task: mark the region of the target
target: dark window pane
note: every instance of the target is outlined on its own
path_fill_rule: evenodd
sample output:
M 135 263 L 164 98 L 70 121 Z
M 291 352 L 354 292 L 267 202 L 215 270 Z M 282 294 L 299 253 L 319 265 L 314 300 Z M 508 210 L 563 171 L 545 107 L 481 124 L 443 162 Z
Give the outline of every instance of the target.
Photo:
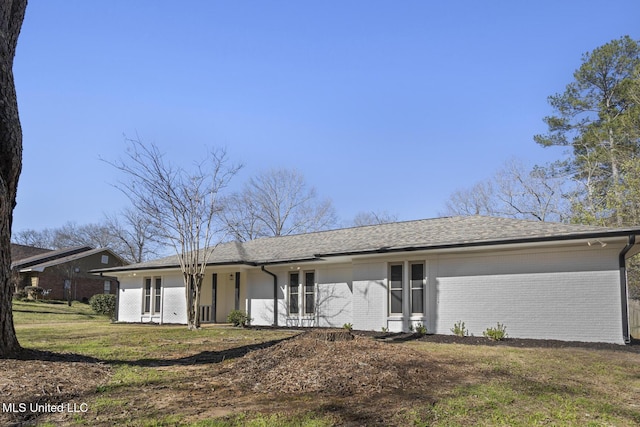
M 305 273 L 305 284 L 307 288 L 311 287 L 312 290 L 315 282 L 314 277 L 314 273 L 312 272 L 309 272 Z
M 390 279 L 392 286 L 392 288 L 401 288 L 402 286 L 403 266 L 401 265 L 392 265 L 390 268 Z
M 418 280 L 421 284 L 424 277 L 424 264 L 412 264 L 411 267 L 411 278 L 412 282 L 417 282 Z M 416 287 L 414 283 L 412 283 L 412 287 Z
M 299 303 L 298 298 L 299 288 L 298 281 L 299 277 L 298 273 L 291 273 L 289 277 L 290 277 L 289 284 L 289 314 L 299 314 Z
M 161 280 L 160 278 L 156 278 L 155 285 L 155 305 L 154 310 L 155 314 L 160 312 L 161 300 Z
M 145 281 L 144 305 L 144 307 L 143 311 L 146 313 L 150 312 L 151 300 L 151 282 L 152 284 L 151 278 L 146 278 Z
M 305 297 L 305 314 L 313 314 L 314 312 L 314 295 L 312 294 L 306 294 Z
M 395 314 L 400 313 L 402 313 L 402 290 L 392 290 L 390 293 L 391 304 L 390 305 L 390 312 Z
M 313 314 L 315 310 L 315 276 L 314 272 L 305 272 L 305 314 Z
M 412 313 L 423 313 L 424 309 L 423 296 L 423 289 L 415 289 L 413 290 L 412 291 Z

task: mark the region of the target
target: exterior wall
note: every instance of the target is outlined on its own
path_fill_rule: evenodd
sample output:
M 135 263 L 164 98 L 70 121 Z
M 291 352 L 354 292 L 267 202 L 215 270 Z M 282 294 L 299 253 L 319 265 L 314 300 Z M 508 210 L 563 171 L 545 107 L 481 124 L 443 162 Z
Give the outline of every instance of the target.
M 581 245 L 561 247 L 513 250 L 471 250 L 455 253 L 407 253 L 356 259 L 352 262 L 273 266 L 268 269 L 278 277 L 278 326 L 304 326 L 339 327 L 350 322 L 355 329 L 401 331 L 423 324 L 429 333 L 449 334 L 456 321 L 463 321 L 471 334 L 478 335 L 498 322 L 504 324 L 510 337 L 535 338 L 623 343 L 622 316 L 617 259 L 621 248 L 614 244 L 604 247 Z M 235 272 L 240 270 L 240 309 L 246 310 L 254 325 L 270 325 L 274 323 L 273 278 L 259 269 L 244 266 L 234 269 L 213 269 L 208 271 L 203 287 L 202 304 L 211 304 L 211 276 L 215 270 L 218 276 L 216 322 L 226 322 L 226 316 L 235 306 Z M 392 261 L 404 263 L 407 276 L 409 262 L 425 262 L 424 313 L 420 315 L 410 314 L 408 285 L 403 292 L 403 315 L 389 316 L 389 266 Z M 288 313 L 288 289 L 289 273 L 295 270 L 302 272 L 312 269 L 315 273 L 316 301 L 316 316 L 292 315 Z M 180 274 L 163 275 L 162 318 L 150 320 L 168 323 L 186 323 L 184 288 Z M 141 322 L 142 292 L 141 273 L 136 277 L 121 278 L 119 321 Z
M 317 326 L 324 327 L 342 327 L 347 323 L 353 323 L 352 309 L 353 305 L 352 276 L 352 265 L 344 264 L 330 266 L 324 266 L 316 271 L 316 294 Z
M 175 323 L 186 324 L 186 306 L 184 288 L 182 276 L 174 272 L 162 274 L 163 273 L 154 273 L 147 274 L 138 274 L 135 276 L 126 276 L 120 278 L 120 285 L 118 295 L 118 321 L 139 323 L 140 322 L 169 323 Z M 161 277 L 162 281 L 161 300 L 161 311 L 157 313 L 143 313 L 143 282 L 145 277 Z
M 295 266 L 296 271 L 302 272 L 311 270 L 315 271 L 315 315 L 296 314 L 291 316 L 288 311 L 288 287 L 289 275 L 293 267 L 284 268 L 280 267 L 267 270 L 277 275 L 278 285 L 278 325 L 295 327 L 300 326 L 341 327 L 346 323 L 352 323 L 352 269 L 350 264 L 333 264 L 329 265 L 307 264 Z M 255 268 L 247 273 L 249 284 L 247 305 L 249 315 L 254 325 L 274 325 L 273 277 Z
M 431 269 L 429 281 L 431 285 L 430 321 L 435 327 L 433 333 L 448 334 L 456 321 L 463 321 L 471 334 L 481 336 L 483 331 L 499 322 L 506 326 L 508 335 L 512 337 L 623 343 L 622 317 L 617 256 L 619 249 L 588 248 L 578 247 L 571 250 L 509 252 L 469 255 L 440 256 Z
M 383 261 L 358 262 L 353 264 L 353 325 L 354 329 L 363 330 L 380 330 L 384 327 L 388 327 L 387 320 L 388 307 L 387 276 L 387 263 Z

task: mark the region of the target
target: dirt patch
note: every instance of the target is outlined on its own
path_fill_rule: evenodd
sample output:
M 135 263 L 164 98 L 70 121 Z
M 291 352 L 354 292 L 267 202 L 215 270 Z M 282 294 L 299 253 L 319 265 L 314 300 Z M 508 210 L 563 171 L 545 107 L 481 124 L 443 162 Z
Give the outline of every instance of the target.
M 134 420 L 147 419 L 161 420 L 177 413 L 182 422 L 192 422 L 244 412 L 299 414 L 311 410 L 335 419 L 338 425 L 404 425 L 403 414 L 409 414 L 417 408 L 427 408 L 454 386 L 483 383 L 485 375 L 498 375 L 492 369 L 461 358 L 455 353 L 447 354 L 421 351 L 400 343 L 413 340 L 443 343 L 548 348 L 581 347 L 606 350 L 638 351 L 640 345 L 625 346 L 540 340 L 508 340 L 497 342 L 481 337 L 461 337 L 433 335 L 367 333 L 321 330 L 306 330 L 296 337 L 266 345 L 252 345 L 191 354 L 180 354 L 150 362 L 130 362 L 131 367 L 161 374 L 158 381 L 151 381 L 139 387 L 121 387 L 103 394 L 94 394 L 96 386 L 109 381 L 110 369 L 97 361 L 76 356 L 39 353 L 21 360 L 0 360 L 0 389 L 5 401 L 14 402 L 31 401 L 56 403 L 71 402 L 81 397 L 89 399 L 90 412 L 80 417 L 89 424 L 105 426 L 131 424 Z M 43 416 L 5 413 L 0 420 L 0 426 L 49 421 L 57 425 L 74 425 L 74 414 L 48 414 Z M 90 399 L 103 398 L 119 402 L 105 407 L 99 407 Z
M 263 350 L 254 352 L 231 363 L 228 373 L 221 375 L 220 380 L 227 381 L 230 386 L 237 386 L 244 390 L 261 393 L 314 393 L 329 396 L 342 396 L 355 395 L 368 396 L 389 391 L 414 389 L 442 376 L 442 370 L 436 368 L 441 363 L 428 355 L 404 348 L 400 352 L 396 346 L 374 341 L 368 338 L 351 336 L 351 340 L 336 340 L 334 335 L 319 334 L 312 332 Z
M 14 359 L 0 359 L 0 390 L 1 402 L 3 406 L 0 412 L 0 425 L 12 426 L 22 425 L 46 412 L 50 412 L 57 409 L 81 411 L 86 408 L 80 406 L 83 402 L 82 397 L 94 391 L 98 385 L 107 381 L 111 373 L 111 369 L 107 366 L 90 359 L 75 355 L 67 355 L 44 352 L 24 351 Z

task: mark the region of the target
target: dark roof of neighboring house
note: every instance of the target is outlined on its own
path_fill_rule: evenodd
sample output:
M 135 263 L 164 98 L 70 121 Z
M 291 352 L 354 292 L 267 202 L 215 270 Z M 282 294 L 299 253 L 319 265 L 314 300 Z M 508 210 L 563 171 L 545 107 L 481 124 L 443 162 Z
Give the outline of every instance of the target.
M 382 224 L 276 237 L 262 238 L 242 243 L 234 242 L 220 244 L 214 250 L 208 262 L 212 265 L 235 264 L 263 265 L 314 260 L 334 256 L 378 253 L 505 244 L 599 238 L 640 234 L 640 228 L 612 228 L 479 216 L 459 216 Z M 102 269 L 95 271 L 123 271 L 179 267 L 178 258 L 174 256 L 127 266 Z
M 44 263 L 79 253 L 85 252 L 94 249 L 88 246 L 79 246 L 77 247 L 73 247 L 50 251 L 18 260 L 12 262 L 11 268 L 19 268 L 21 269 Z
M 50 251 L 13 262 L 11 267 L 19 269 L 21 271 L 42 271 L 46 268 L 71 262 L 97 254 L 104 252 L 108 252 L 112 256 L 119 260 L 124 266 L 128 263 L 108 248 L 92 248 L 88 246 L 80 246 L 78 247 L 67 248 L 59 250 Z
M 54 250 L 49 249 L 30 246 L 13 243 L 11 243 L 11 258 L 12 262 L 16 262 L 26 258 L 43 254 L 48 252 L 52 252 Z

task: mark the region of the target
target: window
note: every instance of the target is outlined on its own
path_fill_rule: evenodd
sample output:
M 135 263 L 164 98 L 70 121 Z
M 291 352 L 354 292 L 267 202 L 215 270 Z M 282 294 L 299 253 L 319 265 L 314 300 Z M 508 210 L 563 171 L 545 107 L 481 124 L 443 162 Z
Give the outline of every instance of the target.
M 299 273 L 295 272 L 291 272 L 289 276 L 289 314 L 299 314 Z
M 289 299 L 289 315 L 296 315 L 302 314 L 307 315 L 314 315 L 316 306 L 316 296 L 315 273 L 314 271 L 305 271 L 302 275 L 304 282 L 301 284 L 301 274 L 298 272 L 293 272 L 289 273 L 288 295 Z M 303 311 L 301 312 L 301 306 Z
M 158 278 L 155 278 L 155 287 L 154 292 L 155 290 L 155 298 L 154 311 L 155 313 L 159 313 L 161 309 L 161 280 L 158 276 Z
M 162 282 L 160 277 L 144 277 L 143 302 L 143 314 L 153 314 L 160 313 L 161 309 Z
M 411 277 L 411 312 L 414 314 L 420 314 L 424 313 L 424 263 L 410 263 Z
M 101 263 L 103 264 L 107 264 L 109 263 L 109 259 L 108 255 L 102 255 L 101 258 Z
M 108 281 L 104 281 L 104 289 L 103 293 L 105 294 L 109 294 L 111 289 L 111 282 L 107 280 Z
M 402 308 L 403 302 L 403 264 L 390 264 L 389 287 L 389 314 L 402 314 L 403 310 Z
M 315 314 L 315 273 L 312 271 L 308 271 L 304 273 L 305 275 L 304 297 L 305 299 L 305 314 Z

